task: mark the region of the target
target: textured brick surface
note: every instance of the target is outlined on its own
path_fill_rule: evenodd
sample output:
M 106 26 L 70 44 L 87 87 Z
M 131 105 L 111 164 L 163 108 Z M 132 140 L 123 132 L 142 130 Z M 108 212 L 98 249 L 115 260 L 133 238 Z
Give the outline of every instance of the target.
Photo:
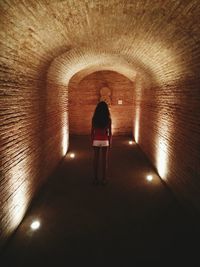
M 0 192 L 0 239 L 2 244 L 5 239 L 18 225 L 35 193 L 58 163 L 67 148 L 68 132 L 68 84 L 70 80 L 76 73 L 80 73 L 79 80 L 96 71 L 108 70 L 117 72 L 124 75 L 134 83 L 133 130 L 135 137 L 163 178 L 180 199 L 200 209 L 200 177 L 199 172 L 200 152 L 200 100 L 199 85 L 200 51 L 199 41 L 200 37 L 199 23 L 200 5 L 198 0 L 183 1 L 175 0 L 168 1 L 158 0 L 123 1 L 113 0 L 73 1 L 27 0 L 22 1 L 12 0 L 1 0 L 0 5 L 0 110 L 1 141 L 0 154 L 1 165 Z
M 105 86 L 109 88 L 111 92 L 111 96 L 110 97 L 111 101 L 110 110 L 112 121 L 112 128 L 113 134 L 118 135 L 126 134 L 127 135 L 131 135 L 132 131 L 133 115 L 133 98 L 134 84 L 128 79 L 122 75 L 115 72 L 107 71 L 102 71 L 100 72 L 96 72 L 90 75 L 79 81 L 79 74 L 75 75 L 71 80 L 69 84 L 69 124 L 69 128 L 70 134 L 90 134 L 91 126 L 91 121 L 96 105 L 100 99 L 100 90 Z M 118 100 L 122 100 L 122 104 L 118 105 Z
M 139 95 L 140 95 L 136 102 L 136 111 L 134 115 L 134 130 L 135 132 L 137 123 L 139 120 L 138 140 L 139 144 L 146 153 L 158 171 L 161 177 L 171 188 L 180 200 L 189 205 L 199 209 L 200 177 L 200 107 L 199 80 L 187 79 L 170 86 L 156 87 L 149 89 L 143 88 Z

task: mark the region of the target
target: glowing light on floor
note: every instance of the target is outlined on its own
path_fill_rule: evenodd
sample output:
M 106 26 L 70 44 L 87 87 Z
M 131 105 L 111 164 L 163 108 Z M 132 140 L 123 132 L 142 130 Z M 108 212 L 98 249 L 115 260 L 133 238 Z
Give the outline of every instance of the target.
M 32 230 L 36 230 L 40 228 L 40 222 L 37 220 L 33 222 L 32 223 L 30 226 Z
M 147 175 L 146 179 L 149 181 L 152 181 L 153 180 L 153 176 L 151 175 Z
M 129 143 L 131 146 L 133 143 L 133 141 L 130 140 Z
M 75 154 L 74 153 L 70 153 L 70 158 L 75 158 Z

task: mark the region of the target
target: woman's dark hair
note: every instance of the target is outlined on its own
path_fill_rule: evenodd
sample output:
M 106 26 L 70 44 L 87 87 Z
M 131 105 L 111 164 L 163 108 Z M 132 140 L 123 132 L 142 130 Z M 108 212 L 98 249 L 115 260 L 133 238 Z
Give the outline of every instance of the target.
M 94 112 L 93 118 L 92 119 L 92 123 L 93 127 L 104 128 L 108 126 L 110 121 L 110 114 L 107 103 L 103 101 L 102 101 L 98 103 Z

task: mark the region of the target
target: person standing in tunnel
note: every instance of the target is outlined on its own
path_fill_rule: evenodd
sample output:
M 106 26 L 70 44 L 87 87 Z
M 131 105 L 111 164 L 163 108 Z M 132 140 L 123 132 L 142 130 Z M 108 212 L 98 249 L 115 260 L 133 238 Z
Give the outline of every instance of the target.
M 100 153 L 101 153 L 102 159 L 102 175 L 101 184 L 105 185 L 108 181 L 107 174 L 109 150 L 111 146 L 112 137 L 111 124 L 112 123 L 110 114 L 108 106 L 106 102 L 102 101 L 100 101 L 97 105 L 94 112 L 92 119 L 91 136 L 92 141 L 92 145 L 94 149 L 94 157 L 93 161 L 94 173 L 94 184 L 99 184 L 98 174 Z

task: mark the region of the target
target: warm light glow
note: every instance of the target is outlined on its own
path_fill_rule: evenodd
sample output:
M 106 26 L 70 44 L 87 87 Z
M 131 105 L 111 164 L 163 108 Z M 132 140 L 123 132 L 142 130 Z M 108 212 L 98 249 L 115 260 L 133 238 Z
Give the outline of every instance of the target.
M 151 175 L 147 175 L 146 179 L 149 181 L 152 181 L 153 180 L 153 176 Z
M 117 122 L 115 116 L 112 116 L 112 107 L 109 109 L 111 114 L 112 120 L 112 130 L 111 128 L 112 132 L 112 135 L 115 135 L 117 126 Z
M 67 126 L 68 124 L 68 120 L 67 111 L 63 111 L 63 119 L 62 117 L 63 122 L 62 135 L 62 150 L 63 156 L 65 156 L 67 152 L 68 148 L 69 141 L 68 138 L 69 134 L 68 136 L 68 131 L 69 131 Z
M 74 153 L 70 153 L 70 158 L 75 158 L 75 154 Z
M 157 154 L 157 166 L 158 172 L 161 178 L 165 178 L 166 177 L 167 169 L 167 144 L 163 141 L 159 141 L 159 148 Z
M 135 131 L 134 136 L 135 134 L 135 140 L 137 144 L 139 141 L 139 121 L 140 117 L 139 119 L 140 115 L 139 109 L 138 107 L 136 111 L 135 124 Z
M 9 231 L 13 231 L 19 224 L 24 216 L 25 212 L 26 212 L 29 201 L 28 195 L 29 189 L 28 185 L 29 171 L 27 162 L 28 156 L 26 158 L 19 163 L 14 166 L 10 170 L 7 174 L 8 180 L 7 202 L 5 206 L 5 211 L 3 208 L 3 212 L 7 214 L 9 219 L 8 222 L 9 227 Z
M 32 222 L 31 226 L 30 226 L 32 230 L 36 230 L 40 227 L 40 223 L 37 219 L 36 221 Z
M 133 141 L 129 141 L 129 144 L 132 145 L 133 143 Z
M 140 120 L 141 114 L 140 114 L 142 93 L 143 87 L 143 81 L 141 77 L 139 75 L 136 79 L 135 88 L 136 94 L 136 98 L 135 100 L 137 104 L 136 103 L 135 118 L 135 123 L 134 132 L 135 142 L 138 143 L 139 143 L 139 139 L 140 125 Z
M 68 138 L 67 137 L 68 135 L 66 130 L 64 126 L 63 131 L 63 137 L 62 144 L 63 150 L 63 154 L 64 156 L 67 152 L 68 144 Z

